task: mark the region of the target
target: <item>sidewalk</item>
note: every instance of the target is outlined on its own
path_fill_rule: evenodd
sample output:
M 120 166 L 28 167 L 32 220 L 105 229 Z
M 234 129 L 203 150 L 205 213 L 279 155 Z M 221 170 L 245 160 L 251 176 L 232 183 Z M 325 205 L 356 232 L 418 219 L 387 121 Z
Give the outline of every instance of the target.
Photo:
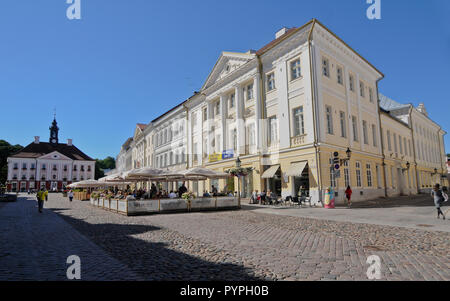
M 100 248 L 78 232 L 51 210 L 45 210 L 45 204 L 43 213 L 39 214 L 36 206 L 37 202 L 32 198 L 28 198 L 24 195 L 20 195 L 17 202 L 11 203 L 3 203 L 0 207 L 0 262 L 0 280 L 67 280 L 66 273 L 67 269 L 70 265 L 66 263 L 67 257 L 71 255 L 78 255 L 81 260 L 81 280 L 139 280 L 135 274 L 130 272 L 129 268 L 108 255 Z
M 242 206 L 243 210 L 253 210 L 251 212 L 317 219 L 347 222 L 401 227 L 422 230 L 450 232 L 450 208 L 447 203 L 443 208 L 444 213 L 446 212 L 448 220 L 437 219 L 437 212 L 432 202 L 428 196 L 420 195 L 420 196 L 385 199 L 355 203 L 350 210 L 345 207 L 337 207 L 336 209 L 312 208 L 308 207 L 272 206 L 248 204 L 248 200 L 242 200 Z

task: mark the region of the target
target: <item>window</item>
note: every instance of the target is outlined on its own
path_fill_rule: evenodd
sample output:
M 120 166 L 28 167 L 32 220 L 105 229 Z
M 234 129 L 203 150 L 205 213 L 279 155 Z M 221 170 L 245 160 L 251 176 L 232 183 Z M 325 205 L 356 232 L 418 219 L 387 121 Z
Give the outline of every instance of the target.
M 361 97 L 365 97 L 365 87 L 363 82 L 361 80 L 360 83 L 360 95 Z
M 229 98 L 229 108 L 234 108 L 235 104 L 235 94 L 231 94 Z
M 412 158 L 413 155 L 412 154 L 411 144 L 411 140 L 408 140 L 409 154 Z
M 331 135 L 333 135 L 333 127 L 332 112 L 332 108 L 330 106 L 326 106 L 326 115 L 327 129 L 327 133 Z
M 27 164 L 25 163 L 23 163 L 22 168 L 23 169 L 25 169 L 23 170 L 27 169 Z
M 304 134 L 305 133 L 304 128 L 304 123 L 303 106 L 301 106 L 299 107 L 294 109 L 293 111 L 294 131 L 294 136 L 299 136 Z
M 395 189 L 395 180 L 394 173 L 394 169 L 391 165 L 391 180 L 392 188 Z
M 233 149 L 236 150 L 237 150 L 237 129 L 233 129 L 232 134 L 232 140 L 233 142 L 232 141 Z
M 372 175 L 371 166 L 370 164 L 366 164 L 367 179 L 367 183 L 368 187 L 372 187 Z
M 348 161 L 345 161 L 344 166 L 344 177 L 345 187 L 347 187 L 351 185 L 350 180 L 349 170 L 348 168 L 349 164 Z
M 369 88 L 369 100 L 372 104 L 373 102 L 373 89 L 371 88 Z
M 246 89 L 246 92 L 247 100 L 249 100 L 253 99 L 253 84 L 249 84 Z
M 327 77 L 330 77 L 329 68 L 329 60 L 325 58 L 323 58 L 322 61 L 322 65 L 323 75 Z
M 403 141 L 403 142 L 405 153 L 405 155 L 408 155 L 408 152 L 406 139 L 404 136 Z
M 380 188 L 381 188 L 381 181 L 380 166 L 378 165 L 376 165 L 376 171 L 377 183 L 377 187 Z
M 394 150 L 396 154 L 398 152 L 397 143 L 397 137 L 395 133 L 393 134 L 394 146 Z
M 361 166 L 360 162 L 356 162 L 356 173 L 357 187 L 362 187 L 361 174 Z
M 337 67 L 337 83 L 343 85 L 343 72 L 341 67 Z
M 333 155 L 332 155 L 329 160 L 330 166 L 330 186 L 332 187 L 336 187 L 336 176 L 334 167 L 333 162 Z
M 345 116 L 346 116 L 345 112 L 341 111 L 340 114 L 340 119 L 341 133 L 341 137 L 346 138 L 347 134 L 346 136 L 346 120 Z
M 403 154 L 402 139 L 400 135 L 398 136 L 399 144 L 400 154 Z
M 203 111 L 203 121 L 206 121 L 208 118 L 207 112 L 207 108 L 204 108 Z
M 296 60 L 291 62 L 290 66 L 291 68 L 291 80 L 297 79 L 297 78 L 301 77 L 301 72 L 300 59 L 298 59 Z
M 256 144 L 255 139 L 255 125 L 256 124 L 252 123 L 248 125 L 247 129 L 248 145 L 253 146 Z M 236 140 L 237 138 L 237 133 L 236 135 Z
M 277 143 L 278 141 L 278 137 L 277 120 L 276 116 L 274 116 L 269 118 L 269 145 L 273 145 Z
M 372 124 L 372 130 L 373 146 L 376 147 L 377 147 L 377 133 L 375 124 Z
M 364 144 L 368 144 L 367 145 L 369 144 L 368 141 L 367 123 L 364 119 L 363 122 L 363 140 Z
M 355 116 L 352 116 L 352 120 L 353 134 L 353 138 L 355 142 L 358 142 L 359 138 L 358 132 L 357 119 Z
M 387 137 L 388 151 L 391 151 L 392 150 L 391 141 L 390 131 L 388 129 L 387 131 Z
M 275 74 L 273 73 L 271 73 L 267 75 L 267 90 L 270 91 L 271 91 L 275 89 Z
M 354 91 L 354 79 L 353 75 L 349 75 L 349 87 L 350 91 Z
M 215 104 L 215 112 L 216 116 L 220 115 L 220 101 L 217 101 Z

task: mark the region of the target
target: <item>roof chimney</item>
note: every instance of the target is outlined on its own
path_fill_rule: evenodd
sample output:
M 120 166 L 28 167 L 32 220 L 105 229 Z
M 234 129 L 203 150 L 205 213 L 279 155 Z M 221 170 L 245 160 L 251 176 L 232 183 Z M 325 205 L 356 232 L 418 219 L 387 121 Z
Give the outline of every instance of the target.
M 426 109 L 424 103 L 420 103 L 418 107 L 417 106 L 417 110 L 423 114 L 428 117 L 428 114 Z
M 287 32 L 289 28 L 285 27 L 284 27 L 277 32 L 276 33 L 275 38 L 277 39 L 279 38 Z
M 68 139 L 67 141 L 67 145 L 70 146 L 72 146 L 72 139 Z
M 247 51 L 246 54 L 256 54 L 257 51 L 252 49 L 251 49 Z
M 35 144 L 39 144 L 40 140 L 39 142 L 40 138 L 39 136 L 35 136 L 34 138 L 35 138 L 34 142 Z

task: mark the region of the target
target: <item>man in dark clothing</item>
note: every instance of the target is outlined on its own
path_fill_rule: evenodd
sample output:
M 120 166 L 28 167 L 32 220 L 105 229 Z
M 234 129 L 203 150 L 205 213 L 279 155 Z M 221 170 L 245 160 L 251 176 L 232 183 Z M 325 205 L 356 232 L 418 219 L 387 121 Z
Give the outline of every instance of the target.
M 188 191 L 185 185 L 185 183 L 184 181 L 181 187 L 180 185 L 180 188 L 178 190 L 179 197 L 181 198 L 183 194 L 187 192 Z

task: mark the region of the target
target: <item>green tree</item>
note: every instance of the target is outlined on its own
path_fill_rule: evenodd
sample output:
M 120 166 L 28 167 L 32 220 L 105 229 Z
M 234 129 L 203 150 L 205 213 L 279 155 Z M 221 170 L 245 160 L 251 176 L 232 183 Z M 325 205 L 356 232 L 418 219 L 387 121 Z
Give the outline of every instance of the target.
M 114 169 L 116 165 L 115 164 L 115 160 L 113 157 L 109 156 L 104 159 L 96 159 L 95 172 L 95 179 L 98 179 L 104 177 L 104 170 L 110 169 Z
M 5 183 L 7 179 L 7 158 L 23 149 L 24 148 L 20 145 L 12 145 L 6 141 L 4 140 L 0 140 L 0 183 Z

